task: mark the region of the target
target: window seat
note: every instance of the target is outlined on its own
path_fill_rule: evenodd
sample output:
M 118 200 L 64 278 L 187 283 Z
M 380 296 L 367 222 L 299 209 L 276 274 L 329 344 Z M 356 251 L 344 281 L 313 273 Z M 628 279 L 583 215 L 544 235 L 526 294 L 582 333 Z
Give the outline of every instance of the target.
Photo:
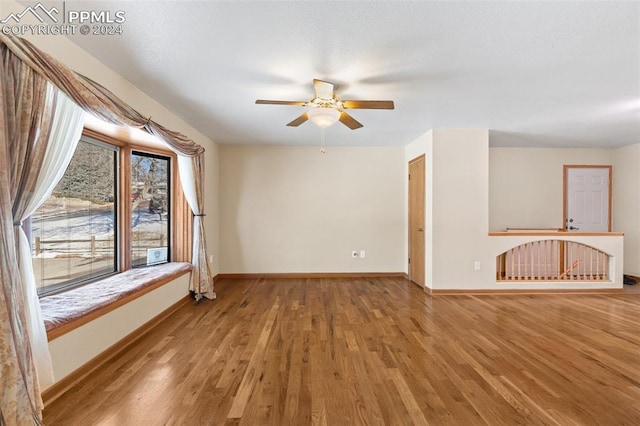
M 193 265 L 183 262 L 173 262 L 149 267 L 131 269 L 92 283 L 61 293 L 43 297 L 39 300 L 49 342 L 54 339 L 117 308 L 191 271 Z

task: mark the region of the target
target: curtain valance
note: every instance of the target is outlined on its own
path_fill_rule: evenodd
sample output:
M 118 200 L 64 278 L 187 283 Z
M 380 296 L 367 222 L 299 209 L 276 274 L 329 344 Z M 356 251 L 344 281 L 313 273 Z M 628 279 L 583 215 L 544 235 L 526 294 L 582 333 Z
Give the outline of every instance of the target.
M 142 115 L 103 86 L 96 82 L 70 69 L 36 47 L 28 40 L 11 35 L 0 34 L 0 44 L 6 47 L 22 61 L 68 96 L 72 100 L 86 111 L 109 123 L 143 129 L 165 141 L 175 152 L 185 156 L 194 157 L 204 152 L 204 147 L 194 142 L 181 133 L 170 130 Z

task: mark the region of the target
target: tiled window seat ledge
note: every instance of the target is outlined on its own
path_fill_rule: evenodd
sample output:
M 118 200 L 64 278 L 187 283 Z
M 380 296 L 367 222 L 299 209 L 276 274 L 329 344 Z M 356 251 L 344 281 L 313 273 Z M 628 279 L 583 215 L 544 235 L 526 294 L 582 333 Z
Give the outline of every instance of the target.
M 40 302 L 48 339 L 50 341 L 115 309 L 191 271 L 192 267 L 191 263 L 174 262 L 148 267 L 131 269 L 95 282 L 61 293 L 41 298 Z

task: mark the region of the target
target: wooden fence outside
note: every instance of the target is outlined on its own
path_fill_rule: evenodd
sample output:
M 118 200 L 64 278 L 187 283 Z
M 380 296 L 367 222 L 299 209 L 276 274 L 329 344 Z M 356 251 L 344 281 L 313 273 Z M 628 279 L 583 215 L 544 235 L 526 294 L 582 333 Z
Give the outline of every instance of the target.
M 112 239 L 100 240 L 93 235 L 88 239 L 76 239 L 54 240 L 43 240 L 37 236 L 35 238 L 34 251 L 36 256 L 48 250 L 55 250 L 56 252 L 73 253 L 84 252 L 88 251 L 84 247 L 78 248 L 65 247 L 46 248 L 43 246 L 49 246 L 53 244 L 59 244 L 88 243 L 88 250 L 93 258 L 98 252 L 113 251 L 113 247 L 112 246 L 107 249 L 100 247 L 101 243 L 111 243 L 113 246 L 114 240 Z M 160 242 L 160 246 L 167 246 L 167 235 L 163 235 L 159 238 L 137 238 L 133 241 L 151 241 Z M 157 245 L 138 245 L 131 248 L 133 249 L 142 249 L 159 247 Z

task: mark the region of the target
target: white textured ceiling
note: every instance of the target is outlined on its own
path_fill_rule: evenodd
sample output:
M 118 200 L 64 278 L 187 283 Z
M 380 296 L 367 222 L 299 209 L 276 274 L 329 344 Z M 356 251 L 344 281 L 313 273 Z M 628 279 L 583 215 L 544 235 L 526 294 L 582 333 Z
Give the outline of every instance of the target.
M 285 144 L 318 145 L 321 131 L 309 122 L 295 129 L 284 125 L 303 112 L 301 107 L 254 105 L 256 99 L 308 100 L 313 96 L 312 78 L 335 82 L 341 99 L 392 99 L 397 107 L 392 111 L 349 110 L 365 127 L 354 132 L 338 123 L 326 130 L 327 145 L 405 145 L 432 128 L 453 127 L 479 127 L 492 129 L 491 143 L 495 146 L 565 146 L 604 147 L 640 143 L 640 2 L 405 2 L 247 1 L 67 2 L 77 8 L 84 4 L 90 10 L 125 10 L 126 20 L 123 36 L 73 36 L 73 41 L 218 143 Z

